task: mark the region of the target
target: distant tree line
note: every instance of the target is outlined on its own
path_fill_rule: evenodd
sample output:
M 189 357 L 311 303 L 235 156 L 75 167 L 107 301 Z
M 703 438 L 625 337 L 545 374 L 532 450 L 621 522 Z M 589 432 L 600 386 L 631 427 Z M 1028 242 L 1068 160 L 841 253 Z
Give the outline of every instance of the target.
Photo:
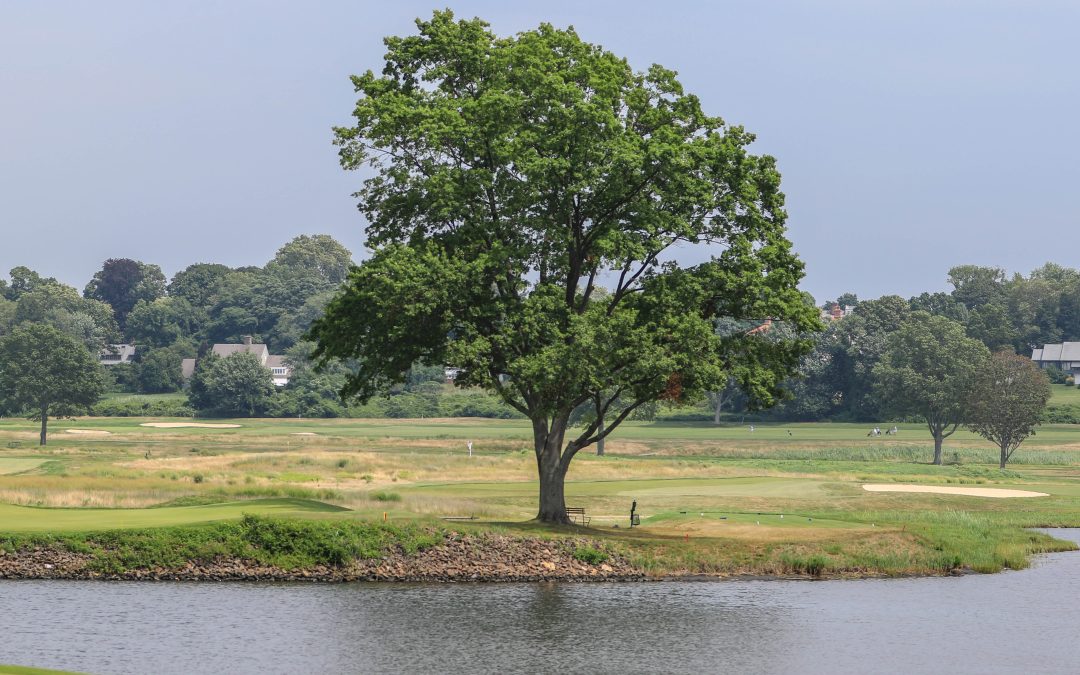
M 135 363 L 106 366 L 101 373 L 103 386 L 112 392 L 147 393 L 188 392 L 186 401 L 126 403 L 107 400 L 90 407 L 96 414 L 206 414 L 299 417 L 400 417 L 473 416 L 504 418 L 521 416 L 497 397 L 475 390 L 460 390 L 447 383 L 442 368 L 416 364 L 407 383 L 392 386 L 365 405 L 342 402 L 338 395 L 349 373 L 349 364 L 333 364 L 318 373 L 309 359 L 314 345 L 303 336 L 347 278 L 352 265 L 350 251 L 327 235 L 302 235 L 285 244 L 266 265 L 235 268 L 213 263 L 194 263 L 167 279 L 158 265 L 127 259 L 108 259 L 81 292 L 25 267 L 15 267 L 0 283 L 0 338 L 26 325 L 47 325 L 75 341 L 94 357 L 110 344 L 136 343 Z M 893 295 L 862 301 L 852 292 L 820 305 L 825 311 L 834 305 L 854 308 L 849 317 L 827 322 L 810 353 L 801 360 L 797 375 L 783 382 L 788 395 L 770 408 L 748 396 L 739 381 L 739 359 L 733 357 L 728 387 L 710 394 L 695 408 L 649 405 L 635 411 L 634 419 L 650 419 L 656 416 L 743 419 L 874 421 L 897 417 L 898 409 L 887 385 L 889 341 L 905 327 L 934 316 L 949 322 L 952 336 L 961 335 L 992 353 L 1004 352 L 1027 356 L 1034 345 L 1080 339 L 1080 271 L 1049 263 L 1027 275 L 1008 276 L 999 268 L 963 265 L 948 271 L 952 292 L 925 293 L 908 299 Z M 213 343 L 237 343 L 246 335 L 285 355 L 293 371 L 287 387 L 273 388 L 267 369 L 206 358 Z M 737 338 L 731 348 L 744 356 L 756 344 L 783 343 L 786 329 L 781 321 L 762 330 L 760 321 L 718 320 L 717 332 Z M 1047 421 L 1080 422 L 1080 411 L 1053 409 L 1043 415 Z M 181 376 L 181 360 L 199 357 L 197 376 L 186 384 Z M 1065 382 L 1065 374 L 1048 369 L 1052 382 Z M 588 402 L 574 416 L 591 420 Z M 16 412 L 11 401 L 0 404 L 0 413 Z
M 817 336 L 814 349 L 801 362 L 798 375 L 787 382 L 789 397 L 768 411 L 755 411 L 759 415 L 776 420 L 821 421 L 877 421 L 896 414 L 874 374 L 886 355 L 890 337 L 914 320 L 925 321 L 924 314 L 949 321 L 954 328 L 949 335 L 962 335 L 980 344 L 989 353 L 1003 352 L 1028 357 L 1032 349 L 1047 343 L 1080 340 L 1080 271 L 1049 263 L 1028 274 L 1008 276 L 1001 268 L 964 265 L 949 270 L 950 292 L 923 293 L 908 299 L 891 294 L 872 300 L 860 301 L 853 292 L 819 305 L 825 311 L 835 305 L 853 307 L 852 313 L 839 321 L 828 321 L 825 330 Z M 712 395 L 707 414 L 719 419 L 732 414 L 742 416 L 755 413 L 754 405 L 733 388 Z M 1049 410 L 1048 421 L 1080 423 L 1080 410 Z M 1046 371 L 1054 383 L 1066 383 L 1066 375 L 1052 368 Z
M 418 368 L 408 384 L 388 389 L 385 396 L 363 406 L 343 403 L 337 394 L 346 381 L 347 365 L 338 365 L 316 373 L 308 360 L 313 346 L 302 337 L 346 279 L 353 264 L 350 251 L 328 235 L 300 235 L 281 247 L 266 265 L 234 268 L 214 263 L 193 263 L 168 279 L 157 264 L 122 258 L 107 259 L 81 291 L 23 266 L 12 269 L 7 280 L 0 277 L 0 339 L 24 326 L 48 326 L 84 346 L 88 361 L 95 364 L 101 351 L 122 343 L 137 345 L 133 362 L 99 368 L 103 388 L 114 392 L 138 394 L 188 393 L 183 401 L 128 401 L 108 399 L 63 408 L 106 415 L 160 415 L 201 414 L 322 417 L 516 416 L 516 412 L 485 393 L 456 391 L 446 384 L 443 368 Z M 286 388 L 274 388 L 269 371 L 249 357 L 209 358 L 214 343 L 239 343 L 245 335 L 268 346 L 271 353 L 285 354 L 293 373 Z M 198 357 L 199 369 L 189 383 L 182 378 L 181 361 Z M 0 413 L 26 412 L 12 399 L 0 405 Z

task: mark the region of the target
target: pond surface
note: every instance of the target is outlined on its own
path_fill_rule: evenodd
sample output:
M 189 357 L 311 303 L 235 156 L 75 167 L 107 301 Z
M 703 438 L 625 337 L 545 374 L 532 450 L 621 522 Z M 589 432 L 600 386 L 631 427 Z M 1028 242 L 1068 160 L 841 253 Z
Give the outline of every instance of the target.
M 1031 570 L 954 578 L 808 582 L 780 581 L 683 582 L 607 584 L 412 585 L 349 584 L 345 585 L 2 581 L 0 590 L 0 662 L 101 673 L 377 673 L 381 672 L 604 673 L 709 672 L 753 673 L 1080 673 L 1080 552 L 1041 557 Z M 1054 535 L 1080 542 L 1080 530 L 1056 530 Z

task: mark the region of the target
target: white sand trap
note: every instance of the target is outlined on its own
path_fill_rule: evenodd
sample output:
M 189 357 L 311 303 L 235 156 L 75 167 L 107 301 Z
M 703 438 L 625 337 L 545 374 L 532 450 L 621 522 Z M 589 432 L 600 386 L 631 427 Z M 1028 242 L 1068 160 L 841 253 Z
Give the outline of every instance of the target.
M 92 435 L 111 435 L 112 432 L 101 430 L 72 429 L 68 429 L 64 431 L 71 434 Z
M 862 489 L 873 492 L 897 492 L 949 494 L 995 498 L 1020 498 L 1050 496 L 1046 493 L 1016 489 L 969 487 L 935 486 L 907 484 L 864 484 Z
M 139 425 L 144 427 L 167 428 L 237 428 L 243 426 L 239 424 L 222 424 L 200 423 L 182 423 L 160 422 L 155 422 L 151 423 L 142 423 Z
M 313 432 L 294 432 L 289 435 L 306 436 L 314 436 L 318 435 L 317 433 Z

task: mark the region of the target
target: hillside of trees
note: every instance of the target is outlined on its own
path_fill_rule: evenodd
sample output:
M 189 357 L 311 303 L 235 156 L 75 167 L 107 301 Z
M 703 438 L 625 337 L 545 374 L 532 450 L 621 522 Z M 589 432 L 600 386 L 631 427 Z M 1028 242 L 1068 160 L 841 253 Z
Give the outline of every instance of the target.
M 407 381 L 364 406 L 343 403 L 338 396 L 349 364 L 340 364 L 317 373 L 309 359 L 313 345 L 303 340 L 307 330 L 348 276 L 353 257 L 345 247 L 327 235 L 299 236 L 285 244 L 266 265 L 234 268 L 214 263 L 194 263 L 167 279 L 158 264 L 128 259 L 108 259 L 81 291 L 20 265 L 0 280 L 0 337 L 25 323 L 49 325 L 79 341 L 92 355 L 118 342 L 138 345 L 134 363 L 104 367 L 111 391 L 138 394 L 185 392 L 189 395 L 135 406 L 109 398 L 93 407 L 96 414 L 244 414 L 291 417 L 411 417 L 456 416 L 514 417 L 519 415 L 492 395 L 447 385 L 442 364 L 416 365 Z M 852 292 L 818 305 L 825 311 L 835 304 L 854 308 L 846 318 L 826 322 L 813 350 L 785 386 L 791 395 L 772 409 L 760 410 L 738 388 L 733 377 L 727 390 L 715 392 L 695 407 L 665 410 L 662 406 L 645 407 L 638 418 L 743 419 L 872 421 L 884 418 L 881 397 L 875 393 L 872 373 L 884 354 L 888 338 L 920 311 L 961 324 L 966 335 L 983 343 L 990 352 L 1011 352 L 1024 356 L 1045 343 L 1080 340 L 1080 271 L 1048 263 L 1026 275 L 1009 276 L 1000 268 L 963 265 L 949 270 L 950 292 L 927 292 L 908 299 L 893 295 L 862 301 Z M 223 405 L 209 394 L 230 385 L 208 369 L 188 384 L 181 377 L 181 359 L 198 357 L 202 365 L 214 343 L 237 343 L 247 335 L 268 345 L 270 352 L 285 355 L 294 372 L 287 386 L 276 390 L 260 383 L 242 405 Z M 761 323 L 720 321 L 717 331 L 752 331 Z M 1051 421 L 1080 422 L 1080 411 L 1050 409 Z M 774 324 L 759 333 L 764 341 L 783 335 L 784 325 Z M 1051 379 L 1063 384 L 1064 374 L 1051 372 Z M 241 377 L 234 367 L 228 377 Z
M 194 263 L 168 279 L 157 264 L 121 258 L 107 260 L 81 291 L 22 266 L 11 269 L 8 279 L 0 278 L 0 338 L 25 323 L 50 325 L 80 341 L 95 356 L 110 345 L 125 343 L 138 345 L 134 363 L 103 366 L 112 391 L 139 394 L 180 392 L 207 379 L 198 377 L 186 385 L 181 376 L 181 360 L 199 357 L 200 371 L 214 343 L 239 343 L 245 335 L 267 345 L 271 353 L 286 355 L 293 372 L 288 385 L 280 390 L 248 383 L 252 391 L 239 406 L 229 406 L 197 390 L 185 400 L 179 397 L 134 405 L 109 398 L 94 406 L 92 412 L 105 415 L 142 414 L 176 415 L 195 412 L 297 417 L 363 416 L 368 417 L 476 416 L 507 417 L 516 414 L 491 396 L 477 392 L 458 392 L 446 384 L 443 367 L 417 367 L 407 383 L 366 406 L 343 405 L 336 394 L 344 382 L 345 365 L 315 373 L 308 359 L 312 346 L 301 338 L 346 278 L 352 264 L 351 252 L 328 235 L 302 235 L 285 244 L 266 265 L 234 268 L 214 263 Z M 228 376 L 240 378 L 239 369 L 233 368 Z
M 1049 263 L 1025 275 L 1008 276 L 1001 268 L 964 265 L 951 268 L 948 277 L 952 292 L 926 292 L 908 299 L 893 295 L 860 302 L 853 292 L 821 305 L 824 310 L 837 304 L 854 308 L 851 314 L 840 320 L 827 321 L 812 353 L 803 360 L 798 377 L 789 382 L 791 398 L 762 415 L 774 419 L 809 421 L 818 420 L 872 421 L 884 418 L 881 397 L 875 394 L 872 373 L 884 354 L 888 336 L 900 329 L 916 311 L 944 317 L 962 326 L 966 335 L 981 342 L 991 353 L 1008 352 L 1029 357 L 1033 348 L 1048 343 L 1080 340 L 1080 271 Z M 1051 410 L 1049 414 L 1061 417 L 1047 421 L 1080 422 L 1080 410 Z M 723 412 L 746 413 L 748 405 L 732 393 Z M 1050 371 L 1051 382 L 1066 383 L 1064 373 Z

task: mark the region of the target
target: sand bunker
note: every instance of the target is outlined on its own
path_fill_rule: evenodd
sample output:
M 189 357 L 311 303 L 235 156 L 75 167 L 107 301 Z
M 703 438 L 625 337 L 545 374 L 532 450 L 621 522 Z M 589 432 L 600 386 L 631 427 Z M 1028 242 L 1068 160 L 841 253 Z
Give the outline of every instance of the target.
M 289 435 L 308 436 L 314 436 L 318 435 L 317 433 L 313 432 L 294 432 Z
M 142 423 L 139 425 L 144 427 L 167 428 L 237 428 L 243 426 L 239 424 L 221 424 L 199 423 L 183 423 L 161 422 L 155 422 L 151 423 Z
M 864 484 L 862 489 L 873 492 L 899 492 L 948 494 L 997 498 L 1018 498 L 1050 496 L 1046 493 L 1016 489 L 969 487 L 937 486 L 906 484 Z
M 70 429 L 64 431 L 71 434 L 94 435 L 110 435 L 111 432 L 103 430 Z

